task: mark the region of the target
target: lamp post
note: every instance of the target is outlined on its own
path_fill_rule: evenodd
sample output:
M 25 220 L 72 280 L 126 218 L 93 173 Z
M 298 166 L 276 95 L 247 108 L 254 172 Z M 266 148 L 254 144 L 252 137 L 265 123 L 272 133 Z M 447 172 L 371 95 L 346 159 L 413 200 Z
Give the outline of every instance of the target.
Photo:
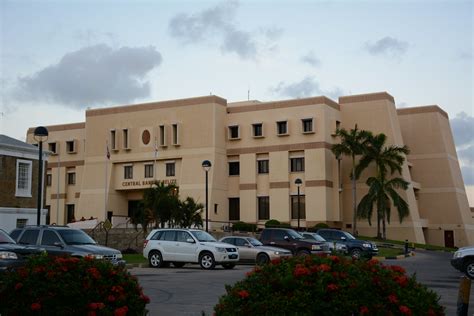
M 47 140 L 48 136 L 48 132 L 47 128 L 41 126 L 34 129 L 34 139 L 38 142 L 39 150 L 39 154 L 38 181 L 37 204 L 37 225 L 40 225 L 41 212 L 42 206 L 42 198 L 43 176 L 43 159 L 42 154 L 43 156 L 42 148 L 43 142 Z
M 295 181 L 295 185 L 297 186 L 297 222 L 298 232 L 300 229 L 300 187 L 302 184 L 302 180 L 299 178 L 298 177 Z
M 205 171 L 205 189 L 206 207 L 206 232 L 208 232 L 208 173 L 211 168 L 212 165 L 210 161 L 208 160 L 204 160 L 202 163 L 203 170 Z

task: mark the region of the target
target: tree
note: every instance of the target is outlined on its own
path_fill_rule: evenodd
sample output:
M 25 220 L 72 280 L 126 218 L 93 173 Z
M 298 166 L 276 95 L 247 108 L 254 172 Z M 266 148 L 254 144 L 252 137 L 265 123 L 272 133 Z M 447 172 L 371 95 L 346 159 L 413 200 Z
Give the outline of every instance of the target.
M 148 226 L 153 222 L 155 221 L 155 219 L 153 215 L 153 213 L 150 208 L 145 208 L 142 201 L 141 200 L 137 208 L 132 212 L 130 217 L 130 221 L 134 226 L 135 230 L 138 230 L 136 226 L 140 225 L 142 226 L 143 232 L 146 236 Z
M 145 209 L 149 209 L 153 216 L 155 220 L 155 228 L 158 227 L 158 222 L 163 228 L 166 222 L 170 227 L 174 226 L 173 215 L 176 211 L 178 206 L 178 202 L 177 187 L 174 185 L 166 185 L 162 182 L 156 182 L 149 188 L 145 189 L 143 196 L 143 204 Z
M 331 149 L 337 159 L 342 158 L 342 155 L 350 156 L 352 160 L 352 170 L 350 176 L 352 183 L 353 214 L 352 233 L 357 236 L 357 209 L 356 186 L 356 181 L 358 177 L 355 172 L 356 166 L 356 156 L 363 154 L 369 138 L 371 136 L 371 132 L 357 129 L 357 123 L 354 129 L 348 131 L 343 128 L 336 130 L 336 136 L 340 138 L 340 144 L 334 144 Z
M 203 226 L 203 222 L 201 214 L 203 211 L 204 205 L 201 203 L 197 203 L 192 197 L 188 197 L 183 201 L 179 201 L 177 212 L 174 217 L 175 222 L 178 226 L 186 228 L 193 226 L 201 227 Z
M 387 179 L 388 170 L 392 176 L 395 172 L 402 173 L 402 167 L 409 150 L 407 146 L 400 147 L 394 145 L 386 147 L 387 136 L 382 133 L 368 138 L 368 144 L 362 157 L 356 167 L 355 173 L 356 177 L 372 163 L 375 163 L 376 171 L 375 177 L 369 177 L 366 182 L 369 187 L 369 192 L 362 199 L 357 209 L 358 216 L 362 218 L 367 218 L 370 226 L 374 205 L 376 205 L 377 213 L 377 237 L 386 239 L 385 221 L 390 222 L 391 201 L 398 212 L 400 223 L 409 213 L 409 208 L 407 202 L 397 193 L 396 189 L 401 189 L 406 190 L 409 183 L 402 178 Z M 381 221 L 383 226 L 383 234 L 381 234 L 380 229 Z

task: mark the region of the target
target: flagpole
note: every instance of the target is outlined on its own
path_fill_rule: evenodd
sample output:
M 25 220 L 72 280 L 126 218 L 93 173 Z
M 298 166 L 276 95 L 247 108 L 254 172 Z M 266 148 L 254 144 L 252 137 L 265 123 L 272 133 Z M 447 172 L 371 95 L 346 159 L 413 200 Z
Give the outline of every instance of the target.
M 108 141 L 106 141 L 106 154 L 105 173 L 105 180 L 104 205 L 104 223 L 107 219 L 107 195 L 108 189 L 107 191 L 108 184 L 108 180 L 107 182 L 108 176 L 108 162 L 110 158 L 110 154 L 108 146 Z
M 156 163 L 158 151 L 157 142 L 157 140 L 155 136 L 154 149 L 154 156 L 153 173 L 153 180 L 156 181 Z

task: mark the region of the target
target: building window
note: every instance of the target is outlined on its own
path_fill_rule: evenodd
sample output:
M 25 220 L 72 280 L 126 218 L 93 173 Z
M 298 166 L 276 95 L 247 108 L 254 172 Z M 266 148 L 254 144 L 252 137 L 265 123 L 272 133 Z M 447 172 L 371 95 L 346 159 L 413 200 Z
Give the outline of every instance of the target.
M 269 197 L 267 196 L 265 197 L 258 197 L 258 220 L 268 220 L 270 219 L 269 210 Z
M 302 157 L 298 158 L 290 158 L 290 171 L 293 172 L 303 172 L 304 170 L 304 158 Z
M 51 186 L 52 184 L 52 174 L 47 174 L 46 177 L 46 184 L 47 186 Z
M 160 143 L 159 143 L 161 147 L 165 147 L 167 146 L 166 141 L 166 132 L 165 125 L 160 125 L 159 127 L 159 131 Z
M 123 147 L 124 149 L 128 149 L 130 148 L 129 145 L 129 131 L 128 129 L 124 129 L 122 130 L 123 134 Z
M 236 162 L 229 162 L 229 176 L 233 176 L 241 174 L 240 173 L 240 164 L 237 160 Z
M 179 124 L 172 124 L 173 140 L 173 145 L 175 145 L 175 146 L 180 144 L 179 139 Z
M 308 118 L 306 119 L 302 119 L 302 129 L 303 133 L 310 133 L 314 132 L 313 129 L 313 118 Z
M 229 135 L 229 139 L 238 139 L 240 138 L 239 131 L 239 126 L 237 125 L 233 125 L 235 126 L 230 126 L 228 127 Z
M 261 123 L 257 123 L 252 125 L 253 131 L 253 137 L 257 138 L 259 137 L 263 137 L 263 124 Z
M 258 170 L 258 174 L 268 174 L 269 172 L 269 160 L 258 160 L 257 162 Z
M 292 219 L 297 220 L 298 218 L 298 196 L 296 195 L 292 195 L 291 198 L 291 215 Z M 304 194 L 299 196 L 300 202 L 300 210 L 299 217 L 300 219 L 304 219 L 306 218 L 305 209 L 305 198 Z
M 229 198 L 229 220 L 240 220 L 240 198 Z
M 287 135 L 288 133 L 287 125 L 287 121 L 281 121 L 277 122 L 277 134 L 280 135 Z
M 111 130 L 110 133 L 110 140 L 111 148 L 112 150 L 116 150 L 117 149 L 116 142 L 116 132 L 115 130 Z
M 68 172 L 67 175 L 67 183 L 68 185 L 72 185 L 76 184 L 76 173 L 74 172 Z
M 32 161 L 24 160 L 19 160 L 18 158 L 16 165 L 16 196 L 23 197 L 31 197 L 31 193 L 32 171 Z
M 48 150 L 52 153 L 50 154 L 54 155 L 58 154 L 57 149 L 57 143 L 55 142 L 51 142 L 53 143 L 48 143 Z
M 166 175 L 167 177 L 174 176 L 175 176 L 175 164 L 174 162 L 172 163 L 166 163 Z
M 67 153 L 76 153 L 75 142 L 76 141 L 72 140 L 70 141 L 66 141 L 66 149 Z
M 133 166 L 124 166 L 124 179 L 133 179 Z
M 27 219 L 23 219 L 17 218 L 16 223 L 16 228 L 22 228 L 26 226 L 28 220 Z
M 145 178 L 153 178 L 154 174 L 154 168 L 153 164 L 146 164 L 145 167 Z
M 75 222 L 75 205 L 73 204 L 67 204 L 66 206 L 66 210 L 67 214 L 66 215 L 67 223 Z

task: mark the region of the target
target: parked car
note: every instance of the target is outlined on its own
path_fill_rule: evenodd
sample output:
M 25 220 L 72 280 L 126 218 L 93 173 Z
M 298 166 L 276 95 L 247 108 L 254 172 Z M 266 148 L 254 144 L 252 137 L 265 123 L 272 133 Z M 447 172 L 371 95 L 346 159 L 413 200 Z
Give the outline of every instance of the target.
M 335 252 L 343 254 L 347 254 L 348 253 L 348 249 L 346 245 L 342 243 L 338 242 L 334 242 L 326 241 L 323 237 L 316 233 L 312 232 L 301 232 L 302 236 L 308 239 L 313 239 L 317 241 L 325 242 L 331 252 Z
M 258 240 L 252 237 L 238 236 L 229 236 L 222 238 L 218 241 L 234 245 L 238 250 L 241 263 L 256 263 L 260 265 L 267 263 L 274 259 L 279 259 L 289 257 L 293 256 L 292 255 L 291 251 L 281 248 L 273 247 L 269 246 L 265 246 Z
M 363 240 L 356 239 L 354 236 L 347 232 L 341 230 L 333 229 L 320 229 L 316 232 L 326 240 L 332 242 L 337 242 L 342 243 L 346 245 L 348 249 L 348 253 L 354 258 L 359 258 L 363 257 L 370 258 L 378 254 L 378 249 L 375 243 Z
M 143 256 L 148 259 L 150 266 L 157 268 L 169 265 L 171 262 L 176 267 L 182 267 L 187 263 L 199 263 L 202 269 L 214 269 L 216 264 L 220 264 L 226 269 L 232 269 L 239 260 L 239 254 L 236 247 L 230 244 L 219 242 L 207 232 L 196 229 L 154 229 L 149 233 L 144 242 Z
M 50 256 L 56 256 L 69 255 L 75 257 L 92 257 L 96 259 L 102 259 L 109 260 L 112 264 L 124 266 L 125 262 L 122 258 L 122 254 L 119 250 L 99 245 L 88 235 L 83 230 L 72 228 L 65 226 L 53 226 L 44 225 L 42 226 L 27 226 L 23 228 L 14 229 L 9 235 L 16 240 L 19 245 L 29 245 L 30 247 L 43 248 Z
M 292 252 L 293 255 L 326 254 L 330 253 L 328 246 L 323 242 L 318 241 L 309 239 L 305 239 L 301 234 L 292 229 L 282 228 L 265 228 L 262 232 L 260 236 L 260 241 L 265 245 L 267 245 L 286 249 Z
M 44 250 L 19 245 L 4 231 L 0 229 L 0 274 L 5 272 L 6 270 L 23 266 L 26 262 L 28 257 L 35 255 L 41 254 Z
M 474 279 L 474 246 L 464 247 L 460 248 L 455 252 L 451 261 L 451 265 L 458 270 L 466 274 L 470 279 Z

